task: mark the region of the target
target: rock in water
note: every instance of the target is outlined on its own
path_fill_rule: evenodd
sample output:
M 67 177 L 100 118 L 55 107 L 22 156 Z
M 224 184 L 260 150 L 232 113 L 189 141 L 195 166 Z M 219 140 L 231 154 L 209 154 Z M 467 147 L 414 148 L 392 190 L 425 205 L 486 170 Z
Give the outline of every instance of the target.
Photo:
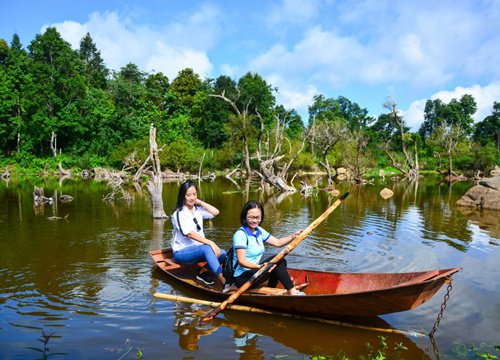
M 456 205 L 459 206 L 474 207 L 482 209 L 487 209 L 500 210 L 500 174 L 491 178 L 487 178 L 482 180 L 475 186 L 468 190 L 466 194 L 462 196 L 462 198 L 457 201 Z
M 394 194 L 395 193 L 391 190 L 387 188 L 383 188 L 385 189 L 381 190 L 380 194 L 382 198 L 387 199 L 393 196 Z

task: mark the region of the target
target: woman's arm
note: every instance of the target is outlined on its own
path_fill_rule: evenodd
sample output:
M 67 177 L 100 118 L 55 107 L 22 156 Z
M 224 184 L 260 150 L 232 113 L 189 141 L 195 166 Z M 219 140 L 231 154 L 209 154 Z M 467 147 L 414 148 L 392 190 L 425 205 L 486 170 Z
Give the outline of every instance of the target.
M 212 205 L 205 202 L 197 198 L 196 205 L 199 205 L 206 209 L 209 213 L 213 215 L 214 217 L 218 215 L 220 212 L 217 208 Z
M 287 244 L 295 239 L 303 230 L 299 230 L 288 236 L 279 239 L 271 235 L 267 241 L 265 242 L 272 245 L 276 247 L 281 247 Z
M 236 252 L 238 263 L 238 264 L 246 268 L 259 270 L 263 265 L 261 264 L 256 264 L 251 262 L 246 259 L 246 249 L 242 248 L 238 248 L 237 250 L 236 248 Z

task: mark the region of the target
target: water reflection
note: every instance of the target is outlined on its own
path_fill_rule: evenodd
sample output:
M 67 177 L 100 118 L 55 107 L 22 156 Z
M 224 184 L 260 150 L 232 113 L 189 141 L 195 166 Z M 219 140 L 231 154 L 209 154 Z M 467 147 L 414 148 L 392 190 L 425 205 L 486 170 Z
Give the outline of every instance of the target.
M 148 194 L 131 188 L 131 201 L 104 202 L 103 198 L 111 190 L 103 183 L 72 178 L 59 184 L 58 179 L 41 179 L 34 182 L 10 180 L 0 182 L 0 339 L 1 358 L 28 358 L 22 349 L 35 345 L 42 329 L 55 329 L 61 340 L 56 346 L 78 358 L 86 357 L 74 352 L 92 342 L 95 348 L 95 358 L 110 358 L 103 349 L 120 345 L 129 337 L 152 358 L 164 356 L 166 352 L 178 358 L 189 352 L 204 357 L 217 357 L 221 347 L 230 343 L 233 359 L 236 353 L 266 358 L 276 355 L 304 357 L 300 354 L 334 354 L 344 348 L 354 355 L 362 353 L 366 342 L 378 344 L 377 334 L 296 321 L 229 312 L 210 326 L 219 327 L 208 335 L 212 328 L 197 328 L 198 351 L 181 349 L 175 329 L 195 325 L 188 320 L 194 317 L 192 309 L 179 310 L 171 305 L 150 304 L 153 292 L 180 292 L 197 298 L 155 273 L 147 251 L 169 245 L 171 221 L 152 221 Z M 494 212 L 472 212 L 454 205 L 472 184 L 442 184 L 428 180 L 411 183 L 403 181 L 397 183 L 387 180 L 364 186 L 335 185 L 341 194 L 348 191 L 352 194 L 286 258 L 291 267 L 336 271 L 394 272 L 458 266 L 465 268 L 454 280 L 453 295 L 437 337 L 441 352 L 450 353 L 454 342 L 495 343 L 499 326 L 500 290 L 498 260 L 500 256 L 498 214 Z M 288 235 L 291 229 L 304 228 L 325 211 L 337 198 L 321 190 L 304 199 L 300 194 L 278 194 L 267 188 L 258 189 L 259 185 L 237 182 L 239 188 L 225 178 L 199 184 L 203 199 L 221 209 L 221 214 L 207 225 L 207 234 L 227 249 L 230 245 L 232 236 L 239 223 L 239 212 L 247 199 L 262 200 L 267 211 L 265 226 L 274 236 Z M 434 322 L 443 298 L 442 293 L 417 309 L 383 318 L 394 328 L 429 328 Z M 33 206 L 33 186 L 43 187 L 49 195 L 71 194 L 75 201 L 47 204 L 37 210 Z M 178 182 L 164 184 L 164 209 L 170 214 L 176 201 Z M 378 194 L 386 186 L 396 193 L 386 201 Z M 47 221 L 51 216 L 62 217 L 70 213 L 69 221 Z M 414 348 L 413 339 L 394 339 Z M 419 348 L 425 349 L 429 344 L 415 341 Z M 415 349 L 416 358 L 420 358 L 421 350 Z
M 500 239 L 500 212 L 493 210 L 479 210 L 472 208 L 461 207 L 457 207 L 458 211 L 468 220 L 481 229 L 487 232 L 492 238 Z M 496 243 L 498 246 L 498 241 Z M 492 244 L 495 244 L 493 241 Z
M 308 321 L 302 321 L 267 315 L 249 314 L 228 310 L 206 323 L 199 321 L 209 308 L 197 305 L 191 305 L 176 303 L 176 320 L 175 331 L 179 338 L 179 345 L 182 349 L 195 352 L 200 350 L 200 339 L 205 336 L 210 336 L 222 327 L 231 329 L 234 348 L 240 359 L 260 359 L 267 358 L 261 344 L 267 338 L 271 338 L 275 341 L 302 354 L 313 356 L 337 356 L 342 353 L 349 358 L 357 358 L 368 355 L 370 351 L 370 346 L 377 350 L 381 349 L 381 335 L 385 340 L 387 347 L 387 356 L 394 355 L 398 346 L 404 346 L 403 358 L 428 359 L 429 355 L 418 347 L 410 338 L 399 334 L 388 335 L 374 331 L 353 329 Z M 391 327 L 381 318 L 367 320 L 363 325 Z

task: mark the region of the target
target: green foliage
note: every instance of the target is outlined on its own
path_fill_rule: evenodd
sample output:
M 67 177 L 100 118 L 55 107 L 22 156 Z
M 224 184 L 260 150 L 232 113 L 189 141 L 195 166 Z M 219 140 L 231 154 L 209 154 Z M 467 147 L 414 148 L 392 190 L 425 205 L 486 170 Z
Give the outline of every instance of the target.
M 500 345 L 493 345 L 482 343 L 477 346 L 474 344 L 455 343 L 453 350 L 453 355 L 458 359 L 485 359 L 489 360 L 498 359 L 500 355 Z
M 423 139 L 425 139 L 430 136 L 441 126 L 460 126 L 464 131 L 465 135 L 471 135 L 473 128 L 472 126 L 474 121 L 472 115 L 477 111 L 477 106 L 474 98 L 470 95 L 463 95 L 460 100 L 453 99 L 447 104 L 443 103 L 440 99 L 431 100 L 427 100 L 425 107 L 424 114 L 425 119 L 420 128 L 419 132 Z
M 483 146 L 477 143 L 472 143 L 470 151 L 464 152 L 462 156 L 458 157 L 455 161 L 455 165 L 460 169 L 473 171 L 480 170 L 486 173 L 490 170 L 494 168 L 499 162 L 500 156 L 500 150 L 492 142 L 488 142 Z
M 89 33 L 87 33 L 80 43 L 80 47 L 77 54 L 83 63 L 84 73 L 88 86 L 100 89 L 105 89 L 107 85 L 107 78 L 109 74 L 109 70 L 105 66 L 103 59 L 101 58 L 100 51 L 98 50 Z
M 193 106 L 196 95 L 201 89 L 202 82 L 197 74 L 190 68 L 187 68 L 179 72 L 178 76 L 172 82 L 170 89 L 172 102 L 168 106 L 170 114 L 189 114 L 191 109 Z
M 198 121 L 193 128 L 193 134 L 197 140 L 207 148 L 221 148 L 228 139 L 229 135 L 225 129 L 233 110 L 230 104 L 218 98 L 208 95 L 215 94 L 219 95 L 223 93 L 231 98 L 236 97 L 236 85 L 233 80 L 226 76 L 221 76 L 217 78 L 213 87 L 208 89 L 209 93 L 203 100 L 199 107 L 193 112 L 193 116 L 197 117 Z
M 160 151 L 160 161 L 163 167 L 175 171 L 188 171 L 195 172 L 198 170 L 199 164 L 203 155 L 203 150 L 197 147 L 183 139 L 178 139 L 166 145 L 161 153 Z
M 402 343 L 395 343 L 391 351 L 386 337 L 382 336 L 378 336 L 379 340 L 378 346 L 376 347 L 369 343 L 366 344 L 367 350 L 367 354 L 359 356 L 358 359 L 369 360 L 375 360 L 398 359 L 405 359 L 403 352 L 409 349 Z M 340 350 L 335 356 L 314 355 L 308 358 L 314 360 L 324 360 L 328 359 L 335 360 L 348 360 L 350 359 L 344 351 Z
M 316 171 L 318 170 L 317 163 L 315 160 L 314 156 L 309 152 L 305 151 L 302 151 L 297 157 L 290 168 L 290 171 L 294 172 L 295 171 L 303 171 L 307 172 Z
M 287 109 L 276 103 L 275 89 L 256 73 L 248 73 L 235 81 L 224 74 L 215 79 L 203 79 L 190 68 L 183 69 L 171 82 L 163 73 L 144 73 L 132 62 L 112 73 L 106 68 L 99 50 L 88 32 L 81 40 L 79 49 L 75 52 L 56 30 L 50 27 L 33 39 L 25 51 L 16 33 L 9 44 L 0 38 L 0 155 L 2 163 L 13 165 L 21 172 L 34 172 L 56 167 L 58 159 L 63 159 L 65 167 L 85 168 L 106 165 L 134 169 L 147 155 L 147 138 L 151 123 L 157 127 L 157 142 L 168 144 L 169 155 L 162 154 L 171 168 L 197 171 L 201 155 L 206 152 L 203 168 L 214 170 L 233 168 L 242 162 L 244 142 L 248 145 L 253 169 L 257 166 L 254 155 L 260 130 L 259 115 L 263 118 L 265 137 L 269 136 L 271 147 L 278 118 L 285 131 L 282 153 L 286 155 L 283 161 L 289 160 L 304 132 L 304 124 L 295 109 Z M 317 95 L 309 109 L 309 128 L 314 124 L 326 123 L 333 128 L 318 129 L 323 138 L 308 139 L 307 151 L 314 149 L 314 154 L 303 151 L 293 164 L 290 171 L 315 171 L 328 160 L 330 167 L 346 164 L 345 141 L 358 131 L 371 138 L 363 152 L 370 168 L 386 167 L 390 164 L 383 150 L 387 143 L 398 158 L 402 153 L 402 141 L 409 149 L 416 143 L 421 169 L 433 171 L 446 163 L 443 141 L 425 143 L 423 139 L 437 138 L 439 127 L 459 125 L 464 132 L 461 144 L 451 147 L 456 165 L 464 170 L 480 170 L 486 172 L 499 162 L 500 126 L 499 122 L 500 104 L 495 101 L 491 115 L 472 127 L 472 115 L 477 110 L 473 96 L 465 95 L 446 104 L 438 99 L 426 102 L 425 119 L 419 135 L 408 131 L 400 114 L 382 114 L 376 120 L 368 116 L 366 109 L 342 96 L 335 98 Z M 455 152 L 467 145 L 471 133 L 474 143 L 471 151 Z M 222 94 L 233 102 L 243 116 L 238 114 L 230 103 L 214 96 Z M 288 140 L 293 144 L 292 154 L 288 153 Z
M 118 145 L 113 152 L 109 155 L 111 165 L 116 168 L 128 167 L 131 169 L 137 169 L 146 159 L 149 155 L 149 138 L 145 136 L 141 139 L 125 141 L 124 143 Z
M 70 44 L 63 40 L 55 28 L 48 27 L 44 34 L 38 35 L 29 46 L 29 57 L 32 61 L 30 71 L 34 80 L 27 89 L 27 95 L 30 100 L 27 105 L 27 110 L 32 120 L 25 132 L 33 146 L 30 150 L 42 155 L 49 153 L 49 143 L 51 139 L 51 133 L 57 134 L 57 141 L 58 149 L 64 149 L 71 146 L 75 137 L 79 135 L 82 128 L 79 113 L 80 100 L 85 92 L 85 82 L 82 73 L 82 62 L 71 48 Z
M 276 100 L 273 94 L 273 88 L 258 74 L 253 74 L 249 72 L 239 79 L 238 86 L 242 94 L 238 99 L 237 104 L 239 109 L 244 109 L 248 107 L 250 114 L 257 114 L 257 111 L 262 117 L 266 127 L 274 121 L 273 116 L 273 108 L 274 110 Z M 257 125 L 256 121 L 253 125 Z
M 242 162 L 242 155 L 241 148 L 236 144 L 229 142 L 225 142 L 221 148 L 213 150 L 211 158 L 207 161 L 207 165 L 210 169 L 215 170 L 219 169 L 221 170 L 226 169 L 230 169 L 236 166 Z
M 494 102 L 492 114 L 487 117 L 482 121 L 477 123 L 475 126 L 474 132 L 473 139 L 478 142 L 482 145 L 484 145 L 490 142 L 496 145 L 497 149 L 500 148 L 500 102 Z
M 284 125 L 286 129 L 286 135 L 291 139 L 299 139 L 301 134 L 304 130 L 304 124 L 299 114 L 294 109 L 290 110 L 286 110 L 281 104 L 275 108 L 275 113 L 276 117 L 284 121 Z
M 184 114 L 179 114 L 179 115 L 172 117 L 161 126 L 158 130 L 158 137 L 161 142 L 170 143 L 177 140 L 183 139 L 187 141 L 192 141 L 190 119 L 188 115 Z

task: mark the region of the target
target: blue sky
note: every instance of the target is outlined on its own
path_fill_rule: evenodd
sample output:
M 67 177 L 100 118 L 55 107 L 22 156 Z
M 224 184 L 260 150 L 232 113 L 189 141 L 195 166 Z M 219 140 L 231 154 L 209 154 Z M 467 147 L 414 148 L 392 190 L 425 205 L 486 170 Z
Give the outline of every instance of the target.
M 172 80 L 180 70 L 190 67 L 203 77 L 215 78 L 222 74 L 237 80 L 247 72 L 258 72 L 271 85 L 279 89 L 277 96 L 278 103 L 297 110 L 307 122 L 307 109 L 314 95 L 321 94 L 329 98 L 344 96 L 368 110 L 371 115 L 377 116 L 384 112 L 382 105 L 388 96 L 395 99 L 412 129 L 417 130 L 423 119 L 425 100 L 439 98 L 446 102 L 466 94 L 472 94 L 478 103 L 477 122 L 491 113 L 494 100 L 500 103 L 500 0 L 407 0 L 403 1 L 383 0 L 349 1 L 321 0 L 225 0 L 199 1 L 156 0 L 144 1 L 95 0 L 75 1 L 65 0 L 23 1 L 1 0 L 0 37 L 10 42 L 16 32 L 25 47 L 48 26 L 55 26 L 64 38 L 76 49 L 83 35 L 90 33 L 108 67 L 116 70 L 131 61 L 147 72 L 162 72 Z

